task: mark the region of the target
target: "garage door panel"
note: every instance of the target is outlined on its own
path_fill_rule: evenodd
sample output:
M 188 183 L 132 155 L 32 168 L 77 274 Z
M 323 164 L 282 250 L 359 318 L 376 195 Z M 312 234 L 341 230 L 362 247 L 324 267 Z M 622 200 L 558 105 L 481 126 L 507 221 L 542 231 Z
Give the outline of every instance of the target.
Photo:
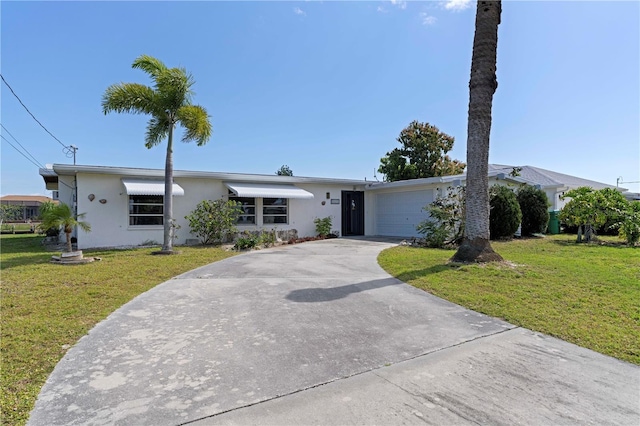
M 385 193 L 377 194 L 376 199 L 376 232 L 378 235 L 412 237 L 419 235 L 415 228 L 417 224 L 430 217 L 422 208 L 433 201 L 433 190 L 424 190 L 422 191 L 411 191 L 392 193 Z

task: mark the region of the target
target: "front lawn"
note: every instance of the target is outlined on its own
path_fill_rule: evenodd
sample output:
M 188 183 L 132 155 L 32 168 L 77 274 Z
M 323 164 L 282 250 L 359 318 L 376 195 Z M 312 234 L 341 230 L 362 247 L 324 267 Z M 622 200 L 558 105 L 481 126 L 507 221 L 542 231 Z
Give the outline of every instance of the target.
M 84 251 L 86 256 L 98 256 L 103 260 L 83 265 L 65 266 L 48 263 L 53 252 L 47 252 L 41 244 L 43 237 L 35 235 L 3 235 L 0 239 L 0 269 L 2 286 L 0 299 L 1 327 L 0 353 L 2 357 L 0 406 L 2 414 L 1 425 L 24 424 L 43 384 L 67 349 L 96 324 L 129 300 L 172 277 L 200 266 L 232 256 L 236 253 L 212 247 L 179 247 L 180 255 L 168 256 L 151 256 L 150 252 L 158 249 L 145 248 L 126 250 Z
M 407 283 L 470 309 L 503 319 L 513 324 L 560 338 L 566 341 L 636 364 L 640 364 L 640 248 L 631 248 L 614 244 L 615 239 L 610 239 L 608 245 L 575 243 L 575 236 L 561 235 L 537 239 L 527 239 L 491 243 L 509 264 L 470 265 L 458 266 L 446 263 L 455 251 L 406 247 L 396 247 L 383 251 L 379 257 L 379 263 L 390 274 Z

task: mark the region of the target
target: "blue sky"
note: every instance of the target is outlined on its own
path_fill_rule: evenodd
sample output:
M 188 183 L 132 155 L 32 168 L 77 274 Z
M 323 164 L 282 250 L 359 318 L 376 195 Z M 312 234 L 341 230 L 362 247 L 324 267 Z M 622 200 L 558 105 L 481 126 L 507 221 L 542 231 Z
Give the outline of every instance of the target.
M 381 157 L 396 146 L 398 133 L 413 120 L 427 121 L 456 138 L 452 157 L 465 161 L 468 88 L 476 4 L 462 0 L 417 2 L 77 2 L 1 2 L 1 74 L 31 111 L 63 144 L 78 146 L 77 164 L 155 168 L 164 168 L 165 144 L 148 150 L 143 141 L 147 117 L 122 114 L 102 115 L 100 99 L 108 85 L 122 81 L 150 84 L 146 74 L 130 65 L 141 53 L 155 56 L 170 66 L 184 66 L 196 78 L 194 102 L 208 109 L 215 132 L 206 147 L 177 143 L 174 153 L 175 169 L 273 174 L 284 163 L 298 176 L 373 179 Z M 498 48 L 498 88 L 494 100 L 490 163 L 531 165 L 615 185 L 618 176 L 625 182 L 640 181 L 640 2 L 528 2 L 504 1 Z M 41 163 L 71 163 L 60 145 L 32 119 L 2 82 L 1 107 L 2 136 L 18 148 L 17 140 Z M 1 194 L 48 194 L 35 166 L 1 139 Z M 638 182 L 621 185 L 640 192 Z

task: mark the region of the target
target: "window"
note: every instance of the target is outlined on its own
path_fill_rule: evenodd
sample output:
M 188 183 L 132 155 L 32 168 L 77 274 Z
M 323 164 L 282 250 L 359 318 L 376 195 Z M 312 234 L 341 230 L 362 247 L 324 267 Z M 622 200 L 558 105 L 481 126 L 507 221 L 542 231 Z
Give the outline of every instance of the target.
M 163 196 L 159 195 L 129 195 L 129 226 L 140 226 L 163 225 Z
M 255 198 L 243 197 L 236 197 L 229 194 L 229 201 L 235 201 L 239 203 L 241 208 L 241 212 L 237 222 L 238 225 L 251 224 L 256 224 L 256 209 Z
M 288 198 L 263 198 L 263 224 L 288 224 Z

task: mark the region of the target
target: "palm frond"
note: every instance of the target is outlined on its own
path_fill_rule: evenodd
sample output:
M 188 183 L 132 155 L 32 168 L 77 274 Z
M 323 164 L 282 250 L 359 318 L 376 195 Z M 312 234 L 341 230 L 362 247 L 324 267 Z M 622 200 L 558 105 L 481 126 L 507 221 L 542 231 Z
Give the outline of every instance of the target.
M 77 219 L 83 218 L 85 214 L 80 214 L 74 217 L 70 206 L 64 203 L 60 203 L 43 214 L 43 220 L 41 225 L 44 229 L 66 227 L 73 228 L 71 227 L 78 226 L 83 230 L 88 232 L 91 230 L 91 226 L 86 222 Z
M 160 74 L 167 70 L 166 66 L 163 62 L 158 59 L 148 55 L 141 55 L 132 63 L 132 68 L 137 69 L 141 69 L 147 73 L 156 81 Z
M 182 139 L 183 142 L 195 141 L 199 147 L 207 143 L 210 138 L 213 131 L 206 109 L 204 107 L 197 105 L 185 105 L 178 109 L 176 113 L 177 120 L 185 129 L 185 133 Z
M 110 112 L 141 114 L 152 114 L 157 101 L 157 95 L 153 89 L 145 85 L 134 83 L 120 83 L 109 86 L 103 95 L 101 104 L 104 115 Z
M 164 138 L 167 137 L 169 131 L 171 127 L 171 123 L 167 118 L 165 114 L 161 116 L 155 116 L 150 119 L 148 123 L 145 138 L 145 146 L 149 149 L 161 143 Z
M 182 106 L 190 104 L 192 94 L 190 88 L 194 84 L 194 80 L 184 70 L 177 68 L 171 68 L 160 74 L 156 81 L 156 90 L 160 95 L 160 103 L 164 105 L 165 109 L 174 112 Z

